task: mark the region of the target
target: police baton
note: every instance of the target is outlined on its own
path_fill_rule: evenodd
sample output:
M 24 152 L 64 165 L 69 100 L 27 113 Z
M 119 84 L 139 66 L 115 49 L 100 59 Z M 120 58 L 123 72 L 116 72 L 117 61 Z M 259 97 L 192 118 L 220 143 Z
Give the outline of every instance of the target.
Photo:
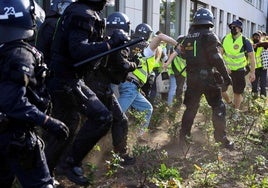
M 125 48 L 136 44 L 143 41 L 145 39 L 142 37 L 140 38 L 134 39 L 129 42 L 117 47 L 107 51 L 99 54 L 97 55 L 86 59 L 74 64 L 74 65 L 72 66 L 76 68 L 88 63 L 89 62 L 94 61 L 100 58 L 110 54 L 117 51 L 121 50 Z

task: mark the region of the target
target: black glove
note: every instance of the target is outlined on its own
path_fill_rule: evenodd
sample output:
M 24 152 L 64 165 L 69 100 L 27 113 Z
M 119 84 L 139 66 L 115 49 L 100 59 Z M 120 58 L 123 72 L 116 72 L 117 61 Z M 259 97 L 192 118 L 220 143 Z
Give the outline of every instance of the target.
M 49 117 L 46 122 L 43 126 L 44 129 L 50 132 L 51 132 L 56 135 L 56 137 L 65 139 L 66 140 L 68 138 L 69 134 L 69 130 L 67 126 L 62 122 L 58 120 L 51 117 Z
M 232 80 L 230 76 L 228 75 L 229 76 L 225 76 L 224 79 L 224 85 L 228 86 L 231 85 L 232 85 Z
M 125 44 L 123 43 L 130 40 L 127 34 L 121 29 L 116 29 L 115 31 L 114 29 L 112 36 L 111 34 L 111 38 L 107 41 L 112 49 L 113 48 L 114 48 L 119 46 L 123 44 Z
M 136 63 L 134 62 L 128 62 L 130 61 L 124 63 L 124 69 L 128 71 L 126 72 L 131 72 L 135 70 L 137 67 Z

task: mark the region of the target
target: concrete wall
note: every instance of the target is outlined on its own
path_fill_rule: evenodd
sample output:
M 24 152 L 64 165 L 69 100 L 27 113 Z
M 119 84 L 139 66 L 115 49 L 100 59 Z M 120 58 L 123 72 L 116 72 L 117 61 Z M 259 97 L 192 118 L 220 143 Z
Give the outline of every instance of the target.
M 120 5 L 120 11 L 121 11 L 127 14 L 131 22 L 131 27 L 134 31 L 137 25 L 143 22 L 143 0 L 124 0 L 124 2 L 122 2 L 125 6 L 126 7 L 121 7 Z M 155 32 L 159 30 L 159 26 L 160 8 L 160 0 L 148 0 L 148 9 L 146 10 L 147 14 L 147 24 L 149 24 Z

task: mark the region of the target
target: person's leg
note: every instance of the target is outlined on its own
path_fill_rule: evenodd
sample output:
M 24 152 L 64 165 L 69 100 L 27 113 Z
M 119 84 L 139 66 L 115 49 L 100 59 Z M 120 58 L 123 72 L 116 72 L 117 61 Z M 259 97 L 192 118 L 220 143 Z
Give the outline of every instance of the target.
M 227 92 L 228 91 L 223 91 L 222 94 L 223 99 L 224 99 L 227 104 L 231 104 L 232 102 L 231 98 L 230 97 Z
M 168 94 L 168 98 L 167 102 L 170 107 L 173 103 L 173 101 L 176 91 L 177 88 L 176 79 L 174 75 L 170 75 L 170 86 Z
M 193 88 L 188 86 L 186 91 L 185 94 L 184 103 L 186 107 L 186 108 L 183 114 L 182 119 L 181 127 L 180 132 L 180 141 L 184 142 L 186 138 L 186 136 L 190 136 L 191 134 L 191 130 L 193 122 L 198 110 L 199 106 L 200 99 L 201 97 L 201 93 L 197 88 Z
M 139 92 L 137 86 L 134 84 L 127 81 L 125 82 L 120 84 L 118 90 L 119 88 L 119 93 L 120 95 L 118 99 L 118 101 L 120 105 L 123 112 L 126 112 L 129 108 L 135 99 Z
M 83 82 L 79 82 L 80 93 L 88 100 L 83 101 L 80 105 L 84 107 L 84 114 L 87 118 L 84 124 L 79 131 L 76 136 L 71 149 L 70 155 L 66 158 L 65 163 L 67 170 L 66 169 L 68 179 L 79 185 L 86 185 L 89 183 L 87 179 L 84 174 L 82 167 L 82 162 L 85 157 L 102 137 L 107 134 L 110 129 L 112 122 L 112 116 L 111 112 L 107 108 L 99 99 L 93 91 L 86 86 Z M 83 96 L 78 96 L 80 94 L 77 94 L 77 99 L 79 100 Z
M 43 134 L 43 138 L 46 144 L 45 152 L 47 160 L 48 165 L 52 176 L 54 176 L 54 170 L 57 165 L 58 165 L 56 172 L 58 174 L 62 174 L 60 166 L 61 162 L 64 162 L 60 159 L 65 159 L 66 157 L 66 152 L 71 148 L 69 147 L 75 136 L 75 132 L 80 128 L 81 118 L 79 112 L 70 99 L 72 97 L 63 92 L 53 93 L 53 107 L 52 116 L 62 121 L 68 126 L 69 130 L 69 137 L 65 140 L 60 140 L 53 135 L 50 134 L 46 132 Z
M 183 89 L 185 82 L 185 77 L 184 77 L 181 75 L 180 75 L 176 77 L 177 85 L 176 94 L 177 102 L 179 106 L 182 104 L 183 93 Z
M 234 146 L 233 143 L 228 140 L 226 136 L 226 111 L 225 105 L 222 100 L 220 88 L 215 85 L 215 87 L 207 87 L 205 91 L 205 96 L 208 103 L 211 106 L 212 110 L 212 120 L 214 128 L 214 137 L 216 142 L 219 142 L 223 144 L 223 146 L 229 149 L 233 149 Z
M 131 165 L 135 163 L 135 158 L 129 156 L 127 152 L 127 147 L 128 127 L 128 119 L 124 112 L 123 114 L 121 107 L 120 106 L 120 105 L 114 95 L 111 98 L 112 101 L 111 110 L 113 114 L 113 120 L 112 127 L 111 131 L 112 135 L 114 150 L 115 153 L 119 154 L 120 157 L 124 159 L 124 161 L 120 164 L 125 165 Z
M 156 97 L 160 94 L 157 92 L 156 81 L 157 76 L 161 73 L 157 70 L 155 70 L 153 75 L 154 75 L 153 83 L 152 83 L 150 91 L 149 98 L 148 100 L 153 104 L 157 101 L 155 101 Z
M 147 129 L 149 125 L 150 121 L 153 111 L 153 107 L 149 101 L 140 93 L 136 96 L 136 97 L 132 104 L 132 106 L 135 110 L 139 111 L 144 112 L 146 113 L 145 118 L 145 122 L 142 126 L 142 128 Z
M 233 83 L 233 87 L 234 99 L 233 98 L 234 107 L 235 109 L 240 110 L 241 104 L 243 101 L 243 95 L 242 95 L 244 91 L 246 84 L 245 76 L 245 72 L 243 71 L 233 71 L 231 74 L 232 79 Z
M 251 83 L 252 87 L 252 93 L 254 97 L 258 97 L 258 90 L 260 78 L 260 69 L 255 69 L 255 80 Z
M 18 179 L 22 187 L 53 187 L 53 180 L 51 176 L 47 164 L 45 155 L 43 149 L 44 145 L 42 140 L 36 137 L 35 133 L 28 134 L 28 132 L 25 132 L 26 136 L 24 141 L 29 140 L 28 142 L 29 144 L 31 140 L 31 144 L 27 145 L 22 145 L 18 146 L 15 142 L 25 143 L 17 140 L 13 142 L 14 145 L 15 146 L 10 145 L 10 149 L 9 162 L 11 169 L 14 173 Z
M 11 187 L 13 182 L 15 179 L 15 174 L 11 171 L 10 162 L 10 157 L 9 157 L 7 152 L 8 152 L 6 148 L 9 143 L 9 140 L 10 136 L 6 134 L 0 134 L 0 183 L 1 187 L 5 187 L 9 188 Z
M 241 105 L 242 101 L 243 103 L 243 98 L 242 94 L 234 93 L 234 101 L 233 99 L 234 104 L 234 108 L 236 109 L 240 109 Z
M 267 69 L 262 69 L 260 73 L 260 89 L 261 87 L 260 95 L 265 97 L 267 96 L 266 93 L 266 89 L 267 75 Z

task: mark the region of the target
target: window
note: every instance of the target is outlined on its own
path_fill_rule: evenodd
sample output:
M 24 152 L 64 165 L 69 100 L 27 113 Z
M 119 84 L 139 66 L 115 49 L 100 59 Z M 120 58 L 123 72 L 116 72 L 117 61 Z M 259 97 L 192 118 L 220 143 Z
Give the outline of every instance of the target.
M 190 4 L 191 2 L 190 8 L 191 6 L 190 15 L 190 20 L 192 23 L 192 19 L 195 12 L 200 8 L 206 8 L 206 4 L 203 3 L 195 0 L 191 0 Z
M 257 3 L 257 8 L 261 10 L 263 10 L 263 0 L 258 0 Z

